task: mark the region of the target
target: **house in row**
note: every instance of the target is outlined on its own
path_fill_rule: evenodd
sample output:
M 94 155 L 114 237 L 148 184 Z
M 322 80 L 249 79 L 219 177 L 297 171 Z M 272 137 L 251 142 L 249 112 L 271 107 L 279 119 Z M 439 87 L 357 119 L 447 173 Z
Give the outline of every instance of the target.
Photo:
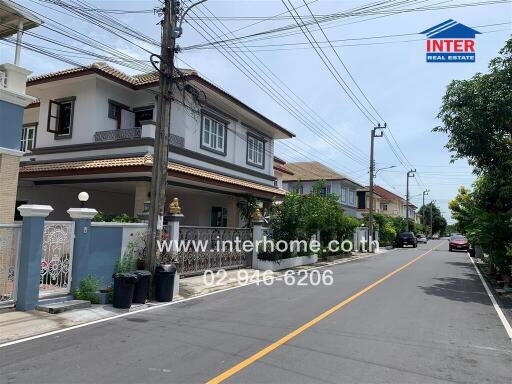
M 374 185 L 374 211 L 386 215 L 394 217 L 400 217 L 407 218 L 407 201 L 400 196 L 378 185 Z M 358 211 L 362 214 L 368 212 L 369 206 L 369 188 L 365 188 L 358 191 Z M 420 222 L 420 215 L 416 212 L 417 207 L 409 201 L 408 210 L 409 208 L 409 218 L 418 223 Z
M 26 81 L 31 72 L 20 66 L 23 32 L 36 27 L 43 23 L 40 19 L 24 8 L 10 1 L 0 1 L 0 39 L 5 40 L 16 34 L 14 57 L 8 62 L 0 63 L 0 224 L 9 224 L 13 223 L 17 188 L 17 184 L 19 169 L 19 164 L 23 154 L 20 150 L 20 145 L 24 108 L 35 100 L 26 93 Z M 2 267 L 2 247 L 0 247 L 0 272 Z
M 286 168 L 294 174 L 285 174 L 283 177 L 283 187 L 288 191 L 296 191 L 301 194 L 307 194 L 311 192 L 315 184 L 320 180 L 325 180 L 321 193 L 325 195 L 330 194 L 334 194 L 338 197 L 340 205 L 347 214 L 354 217 L 361 217 L 357 209 L 357 191 L 364 187 L 349 177 L 338 172 L 318 162 L 295 162 L 286 164 Z
M 289 191 L 296 191 L 300 194 L 307 194 L 311 192 L 314 186 L 318 181 L 323 180 L 324 184 L 321 191 L 322 194 L 334 194 L 338 197 L 340 206 L 348 215 L 358 218 L 362 218 L 364 214 L 368 212 L 369 206 L 369 188 L 362 185 L 349 177 L 334 170 L 318 162 L 295 162 L 282 165 L 294 174 L 283 174 L 283 188 Z M 374 202 L 373 206 L 375 212 L 395 217 L 399 216 L 406 219 L 406 200 L 398 195 L 389 191 L 381 186 L 375 186 L 373 198 Z M 417 207 L 413 204 L 409 202 L 409 217 L 419 223 L 420 218 L 416 211 Z
M 66 209 L 77 204 L 77 194 L 84 190 L 91 196 L 86 205 L 106 213 L 116 215 L 125 213 L 134 216 L 144 211 L 144 203 L 149 200 L 155 136 L 156 100 L 159 78 L 156 73 L 129 75 L 99 61 L 87 67 L 74 68 L 29 78 L 26 93 L 38 99 L 24 110 L 21 149 L 24 153 L 20 165 L 17 204 L 48 204 L 55 208 L 48 219 L 55 220 L 67 219 Z M 185 216 L 183 224 L 201 226 L 224 226 L 235 227 L 242 224 L 238 205 L 250 194 L 268 205 L 273 198 L 283 196 L 286 192 L 282 187 L 282 180 L 293 172 L 285 168 L 284 161 L 274 156 L 274 141 L 295 137 L 292 133 L 204 78 L 192 70 L 179 70 L 176 75 L 172 106 L 169 151 L 167 199 L 178 197 Z

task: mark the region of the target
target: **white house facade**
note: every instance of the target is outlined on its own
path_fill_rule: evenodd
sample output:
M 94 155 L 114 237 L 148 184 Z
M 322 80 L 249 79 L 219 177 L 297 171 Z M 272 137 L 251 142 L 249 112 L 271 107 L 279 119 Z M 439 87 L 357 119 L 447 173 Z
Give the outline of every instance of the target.
M 149 200 L 155 129 L 158 76 L 154 73 L 130 76 L 104 63 L 95 63 L 85 68 L 76 68 L 30 78 L 27 84 L 27 93 L 39 100 L 26 108 L 20 149 L 25 152 L 21 164 L 17 203 L 43 203 L 53 205 L 52 219 L 57 220 L 65 217 L 67 208 L 76 204 L 76 196 L 81 191 L 87 191 L 91 197 L 88 205 L 108 214 L 117 215 L 121 214 L 136 215 L 144 210 L 144 203 Z M 192 70 L 181 70 L 177 73 L 173 97 L 169 146 L 168 182 L 167 199 L 178 197 L 185 215 L 184 224 L 204 226 L 240 226 L 238 205 L 248 194 L 268 203 L 275 197 L 283 195 L 286 191 L 279 187 L 274 172 L 274 140 L 292 138 L 293 134 L 203 78 Z

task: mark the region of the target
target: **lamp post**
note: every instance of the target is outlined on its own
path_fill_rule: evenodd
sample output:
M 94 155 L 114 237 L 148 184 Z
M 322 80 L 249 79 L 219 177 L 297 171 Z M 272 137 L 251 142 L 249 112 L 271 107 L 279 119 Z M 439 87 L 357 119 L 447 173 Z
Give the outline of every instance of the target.
M 424 226 L 426 221 L 425 218 L 425 208 L 426 210 L 425 203 L 425 196 L 428 195 L 429 195 L 430 190 L 426 190 L 422 192 L 423 198 L 423 203 L 422 205 L 423 209 L 422 222 Z
M 84 208 L 85 204 L 89 199 L 89 194 L 87 192 L 83 191 L 78 194 L 78 199 L 81 203 L 81 204 L 80 208 Z
M 407 183 L 406 202 L 406 229 L 408 233 L 410 228 L 409 221 L 409 180 L 410 178 L 415 176 L 416 169 L 411 169 L 411 170 L 407 172 Z
M 384 135 L 383 131 L 387 126 L 386 122 L 382 127 L 379 122 L 378 126 L 373 128 L 371 132 L 370 162 L 370 167 L 369 174 L 370 172 L 369 183 L 369 209 L 368 222 L 369 244 L 369 251 L 372 252 L 373 228 L 373 218 L 374 204 L 373 200 L 374 190 L 375 165 L 374 156 L 374 142 L 376 137 L 381 137 Z

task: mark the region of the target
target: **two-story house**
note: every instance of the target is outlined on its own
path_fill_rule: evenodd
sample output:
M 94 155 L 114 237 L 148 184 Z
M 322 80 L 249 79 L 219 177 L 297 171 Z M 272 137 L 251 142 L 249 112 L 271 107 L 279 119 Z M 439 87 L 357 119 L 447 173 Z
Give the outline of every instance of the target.
M 291 170 L 287 168 L 286 164 L 287 164 L 284 160 L 276 156 L 274 156 L 274 165 L 273 163 L 274 171 L 274 175 L 276 178 L 275 182 L 275 186 L 282 189 L 283 187 L 283 181 L 285 177 L 289 176 L 293 176 L 294 174 Z
M 370 199 L 369 186 L 361 189 L 357 190 L 357 206 L 358 218 L 362 218 L 364 214 L 369 214 Z M 379 213 L 381 212 L 381 203 L 382 197 L 377 193 L 374 188 L 373 197 L 373 206 L 374 212 Z
M 311 192 L 315 184 L 320 180 L 325 180 L 325 184 L 322 190 L 322 194 L 337 194 L 340 205 L 349 216 L 357 217 L 357 203 L 356 194 L 357 190 L 364 187 L 343 174 L 337 172 L 318 162 L 296 162 L 286 164 L 286 168 L 291 171 L 294 175 L 283 175 L 283 186 L 286 190 L 291 191 L 298 189 L 299 194 L 307 194 Z
M 389 216 L 407 218 L 407 202 L 404 198 L 380 186 L 376 185 L 373 192 L 379 196 L 379 207 L 376 211 Z M 416 211 L 417 207 L 413 204 L 409 202 L 409 218 L 414 221 L 419 223 L 419 216 Z
M 25 110 L 21 150 L 25 152 L 20 169 L 20 184 L 18 190 L 18 203 L 45 203 L 55 207 L 51 219 L 65 219 L 67 208 L 77 205 L 77 194 L 84 190 L 91 196 L 86 205 L 110 214 L 123 214 L 136 215 L 144 210 L 144 203 L 150 199 L 150 185 L 153 157 L 156 111 L 155 106 L 159 79 L 156 73 L 130 76 L 104 63 L 95 63 L 87 67 L 70 69 L 31 78 L 27 84 L 27 93 L 39 99 Z M 240 226 L 238 206 L 245 196 L 252 195 L 269 204 L 273 197 L 286 194 L 278 185 L 274 172 L 274 140 L 293 138 L 293 134 L 191 70 L 180 70 L 176 77 L 172 106 L 170 131 L 167 199 L 178 197 L 185 217 L 183 224 L 205 226 Z

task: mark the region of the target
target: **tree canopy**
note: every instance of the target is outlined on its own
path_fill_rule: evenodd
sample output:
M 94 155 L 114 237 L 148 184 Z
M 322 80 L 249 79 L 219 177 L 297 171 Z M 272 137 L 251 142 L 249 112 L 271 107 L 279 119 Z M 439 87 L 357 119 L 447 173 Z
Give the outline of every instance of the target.
M 456 223 L 457 230 L 467 235 L 473 244 L 480 244 L 489 255 L 491 264 L 501 270 L 501 273 L 510 274 L 510 266 L 512 259 L 512 74 L 512 39 L 510 39 L 497 57 L 490 62 L 488 74 L 478 73 L 470 79 L 452 81 L 448 87 L 438 116 L 443 124 L 433 130 L 446 133 L 448 137 L 447 147 L 452 153 L 452 160 L 465 158 L 474 167 L 474 171 L 479 177 L 471 190 L 461 187 L 456 197 L 448 204 Z

